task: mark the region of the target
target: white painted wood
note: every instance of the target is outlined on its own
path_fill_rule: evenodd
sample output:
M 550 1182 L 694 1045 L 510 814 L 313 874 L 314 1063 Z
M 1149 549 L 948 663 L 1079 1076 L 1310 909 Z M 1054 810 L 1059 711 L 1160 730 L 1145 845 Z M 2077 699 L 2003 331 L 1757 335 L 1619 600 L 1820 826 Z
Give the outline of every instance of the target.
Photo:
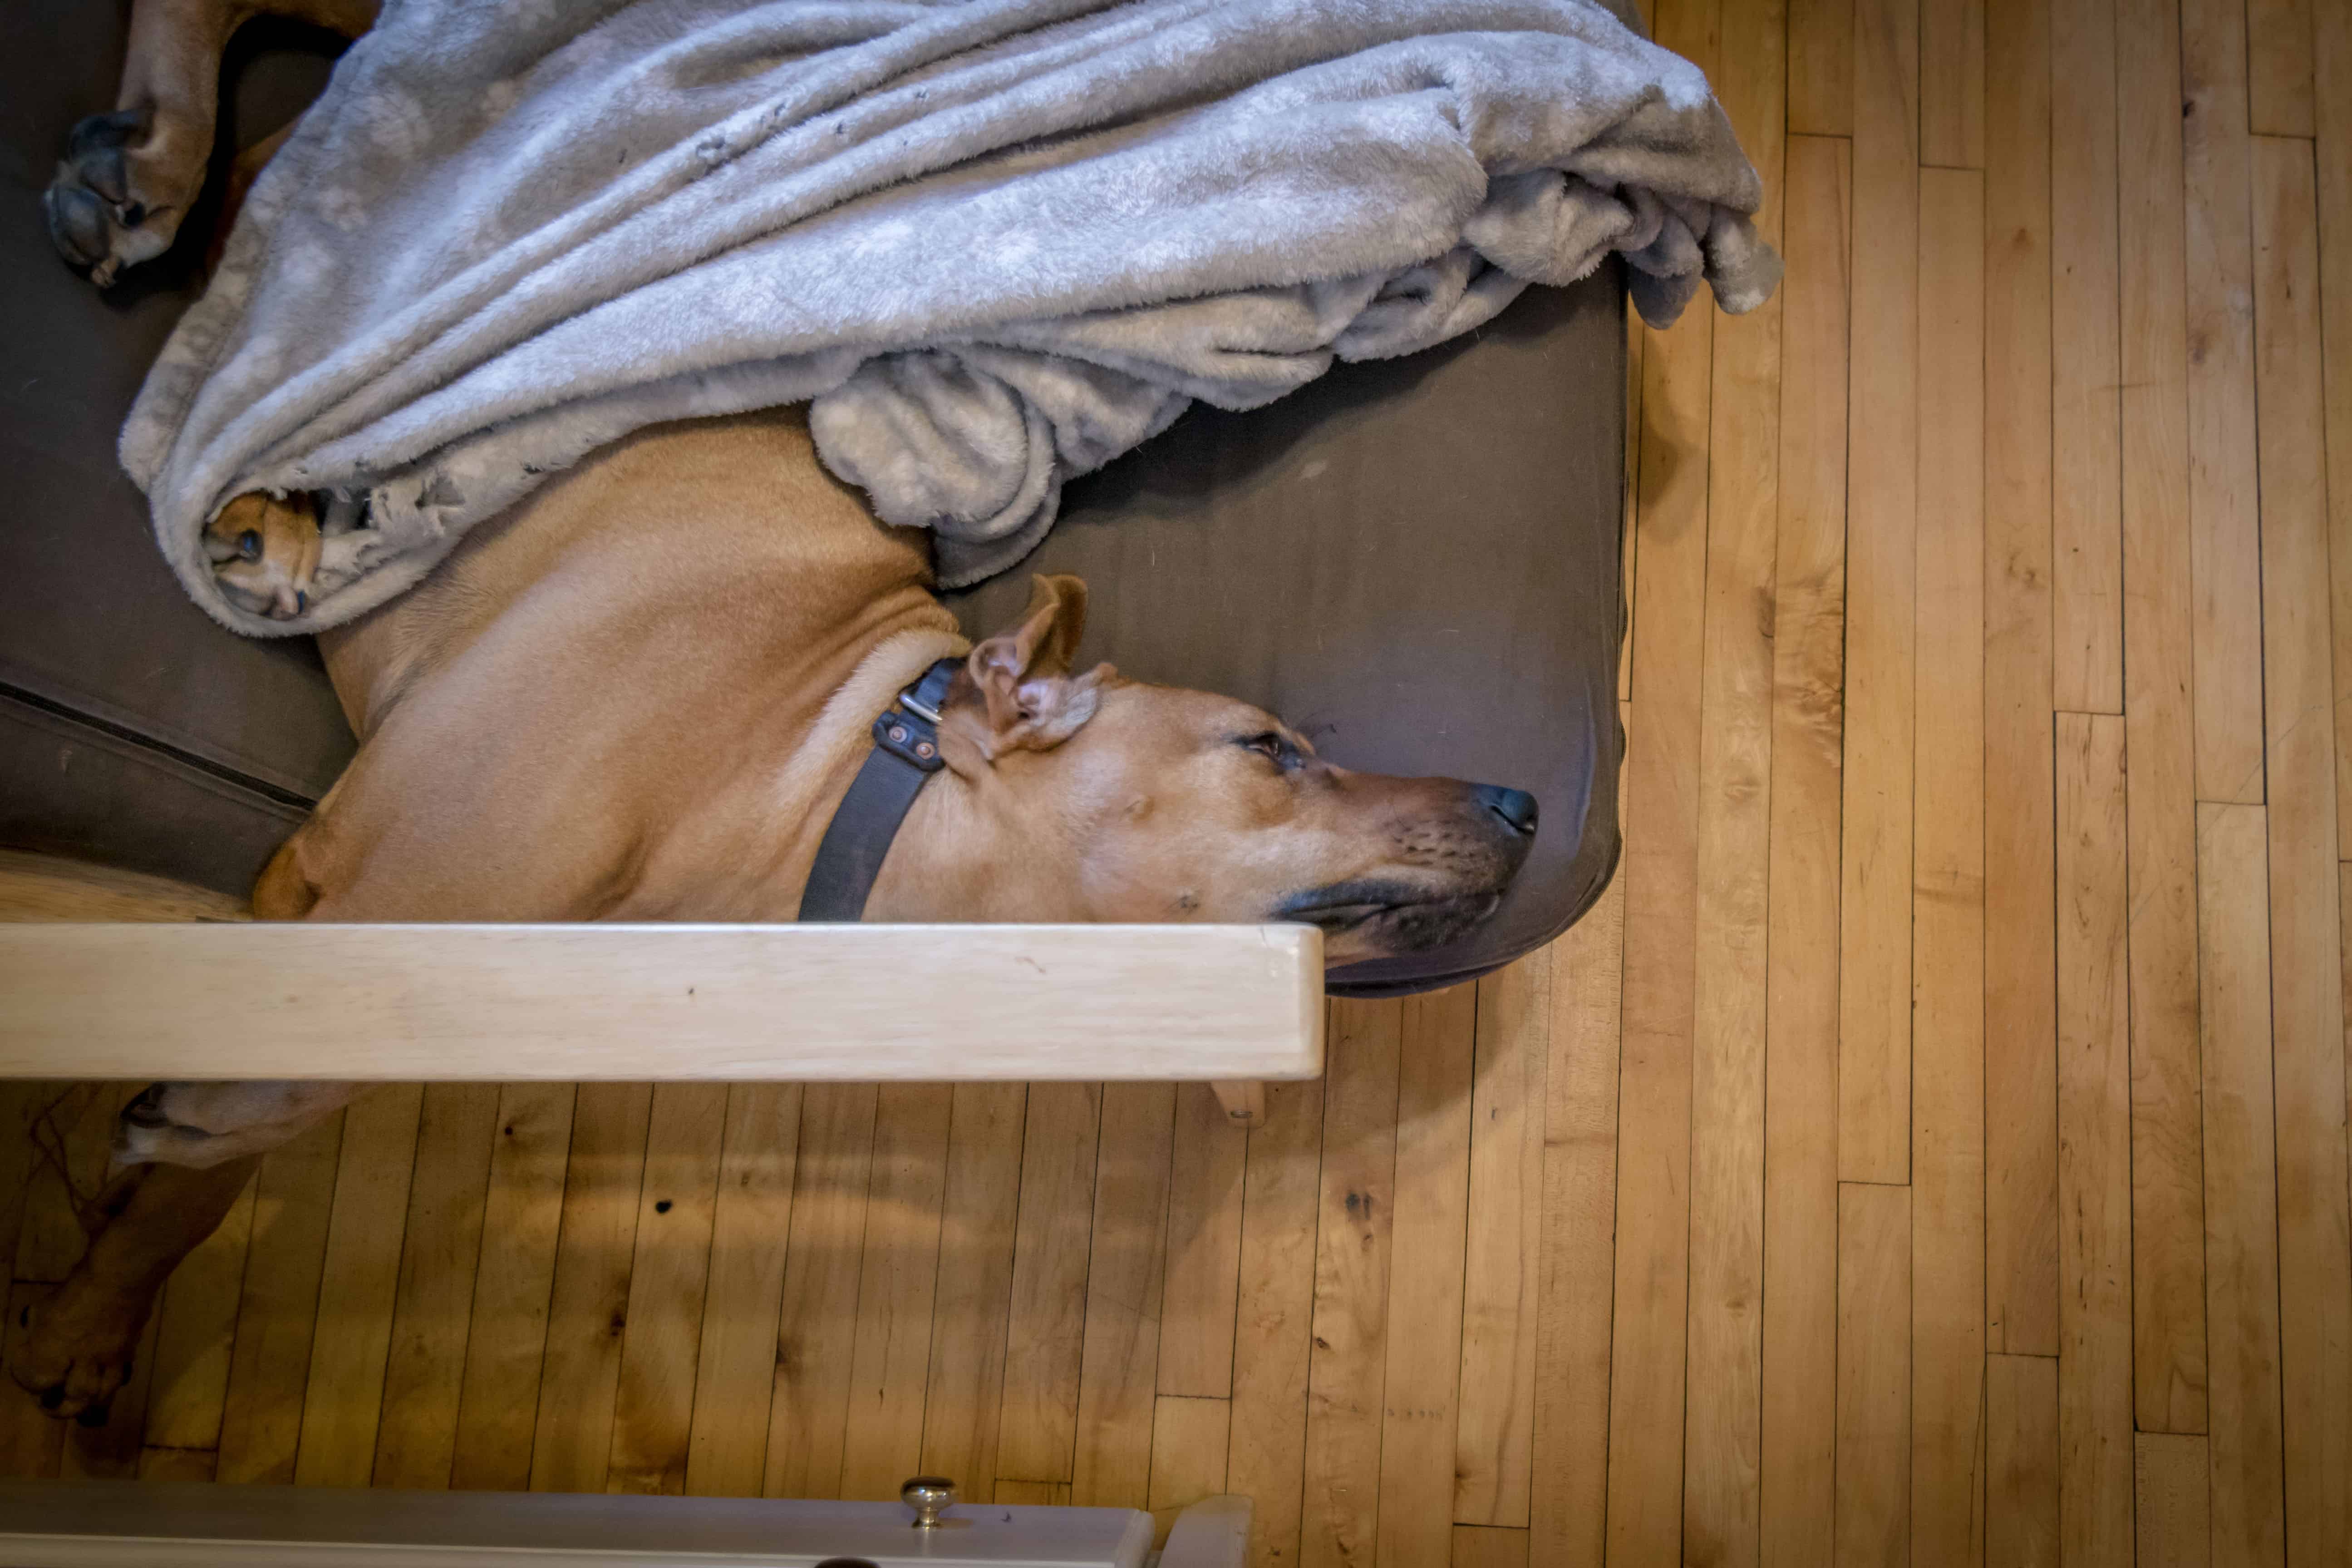
M 900 1504 L 551 1494 L 437 1492 L 96 1482 L 0 1482 L 0 1563 L 14 1568 L 807 1568 L 835 1556 L 898 1568 L 1143 1568 L 1153 1531 L 1150 1516 L 1135 1510 L 957 1504 L 940 1531 L 915 1531 L 910 1510 Z
M 100 1079 L 1040 1080 L 1294 1079 L 1322 1069 L 1322 934 L 1307 926 L 1162 926 L 66 924 L 0 924 L 0 1077 Z
M 1253 1506 L 1250 1498 L 1230 1494 L 1203 1500 L 1182 1510 L 1172 1527 L 1159 1561 L 1159 1568 L 1245 1568 Z

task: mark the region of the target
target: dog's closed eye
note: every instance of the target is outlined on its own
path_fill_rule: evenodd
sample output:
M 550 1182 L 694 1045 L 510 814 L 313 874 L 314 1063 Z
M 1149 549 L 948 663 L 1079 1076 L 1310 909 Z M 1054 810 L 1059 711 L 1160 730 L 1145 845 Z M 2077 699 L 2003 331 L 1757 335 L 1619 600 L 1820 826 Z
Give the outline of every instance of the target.
M 1234 743 L 1244 749 L 1257 752 L 1286 771 L 1295 770 L 1301 765 L 1303 759 L 1299 751 L 1289 740 L 1276 731 L 1266 731 L 1236 738 Z

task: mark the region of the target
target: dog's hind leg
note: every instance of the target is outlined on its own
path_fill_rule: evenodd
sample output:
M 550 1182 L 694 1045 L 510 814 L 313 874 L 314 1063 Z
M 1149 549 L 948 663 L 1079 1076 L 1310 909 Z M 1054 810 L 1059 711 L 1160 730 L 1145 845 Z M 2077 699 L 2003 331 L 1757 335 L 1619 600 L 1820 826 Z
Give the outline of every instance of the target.
M 111 1216 L 93 1238 L 80 1263 L 49 1296 L 25 1309 L 11 1349 L 7 1370 L 51 1414 L 93 1425 L 105 1424 L 108 1403 L 130 1373 L 136 1347 L 161 1287 L 176 1265 L 220 1224 L 260 1161 L 250 1156 L 205 1169 L 153 1166 L 109 1188 Z
M 124 1108 L 116 1127 L 110 1179 L 86 1221 L 93 1234 L 83 1258 L 52 1294 L 28 1309 L 9 1352 L 6 1371 L 55 1415 L 101 1423 L 110 1396 L 123 1381 L 157 1293 L 176 1265 L 217 1226 L 268 1151 L 284 1144 L 347 1103 L 366 1085 L 341 1081 L 252 1080 L 226 1082 L 166 1082 L 152 1085 Z M 262 919 L 299 919 L 318 898 L 302 863 L 319 831 L 317 814 L 275 856 L 255 889 L 255 912 Z
M 108 1403 L 128 1376 L 136 1346 L 161 1288 L 176 1266 L 219 1225 L 269 1148 L 284 1143 L 349 1100 L 363 1086 L 348 1082 L 159 1083 L 124 1108 L 114 1150 L 119 1173 L 105 1189 L 91 1240 L 81 1261 L 47 1298 L 26 1309 L 9 1356 L 8 1373 L 52 1414 L 102 1425 Z
M 220 61 L 229 39 L 242 23 L 256 15 L 282 15 L 354 37 L 373 24 L 377 0 L 134 0 L 124 72 L 114 111 L 88 117 L 72 128 L 58 170 L 43 200 L 51 240 L 64 258 L 104 288 L 123 269 L 168 250 L 204 185 L 215 132 Z

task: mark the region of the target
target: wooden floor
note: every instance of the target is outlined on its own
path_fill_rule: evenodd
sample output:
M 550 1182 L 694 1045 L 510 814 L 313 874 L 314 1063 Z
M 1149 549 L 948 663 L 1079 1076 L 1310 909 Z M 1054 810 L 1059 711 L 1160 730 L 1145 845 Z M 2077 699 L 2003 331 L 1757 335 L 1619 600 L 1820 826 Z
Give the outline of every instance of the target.
M 1269 1126 L 1244 1137 L 1192 1087 L 449 1087 L 388 1089 L 275 1157 L 224 1230 L 172 1279 L 132 1388 L 103 1429 L 62 1428 L 0 1394 L 0 1470 L 319 1483 L 883 1496 L 919 1468 L 953 1475 L 971 1497 L 1170 1507 L 1228 1488 L 1255 1497 L 1257 1564 L 2299 1563 L 2352 1563 L 2352 1247 L 2348 1247 L 2341 820 L 2352 793 L 2352 5 L 2344 0 L 1658 0 L 1657 36 L 1708 68 L 1759 167 L 1790 272 L 1775 304 L 1638 337 L 1626 859 L 1607 900 L 1553 950 L 1465 990 L 1334 1010 L 1329 1079 L 1274 1092 Z M 79 1245 L 58 1179 L 14 1136 L 0 1139 L 1 1235 L 20 1303 L 60 1276 Z M 58 1105 L 64 1155 L 87 1182 L 122 1089 L 93 1089 Z

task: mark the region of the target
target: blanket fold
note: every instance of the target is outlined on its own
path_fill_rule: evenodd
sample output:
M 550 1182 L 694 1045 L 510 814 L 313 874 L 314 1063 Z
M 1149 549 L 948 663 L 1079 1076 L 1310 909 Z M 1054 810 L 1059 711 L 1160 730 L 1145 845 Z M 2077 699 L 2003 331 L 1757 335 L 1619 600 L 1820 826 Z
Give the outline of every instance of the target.
M 182 321 L 128 418 L 121 456 L 151 500 L 159 544 L 194 597 L 225 625 L 256 636 L 313 631 L 346 621 L 408 587 L 478 524 L 593 449 L 650 424 L 808 400 L 820 457 L 888 522 L 932 529 L 942 585 L 962 585 L 1013 564 L 1051 528 L 1063 483 L 1150 439 L 1197 400 L 1236 410 L 1266 404 L 1343 362 L 1412 353 L 1480 326 L 1531 283 L 1569 283 L 1618 252 L 1644 319 L 1668 323 L 1706 281 L 1727 310 L 1751 310 L 1777 285 L 1780 261 L 1749 224 L 1761 187 L 1701 74 L 1589 0 L 391 0 L 254 186 L 210 289 Z M 309 610 L 291 621 L 253 616 L 221 595 L 201 531 L 227 500 L 252 489 L 320 491 L 339 500 Z

